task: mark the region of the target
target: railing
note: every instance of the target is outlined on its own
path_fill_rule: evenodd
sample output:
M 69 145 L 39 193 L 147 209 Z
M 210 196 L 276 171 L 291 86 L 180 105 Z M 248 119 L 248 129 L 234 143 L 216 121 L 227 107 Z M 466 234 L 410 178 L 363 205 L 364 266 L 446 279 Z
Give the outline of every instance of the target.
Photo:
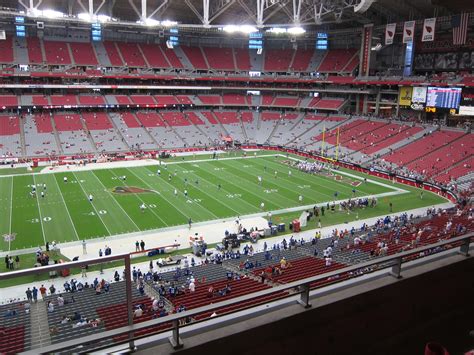
M 179 335 L 181 327 L 187 327 L 180 325 L 180 321 L 207 312 L 213 311 L 219 308 L 234 305 L 257 298 L 267 296 L 283 291 L 294 290 L 284 298 L 300 295 L 298 302 L 305 308 L 310 308 L 310 285 L 315 282 L 345 274 L 376 265 L 381 266 L 376 270 L 391 268 L 389 275 L 397 278 L 401 278 L 402 265 L 412 259 L 406 260 L 405 258 L 416 255 L 428 250 L 439 247 L 451 246 L 454 250 L 454 244 L 460 243 L 459 254 L 469 257 L 471 239 L 474 238 L 474 232 L 464 235 L 389 256 L 377 258 L 330 272 L 296 281 L 257 292 L 241 296 L 224 301 L 204 306 L 187 311 L 147 321 L 137 324 L 133 324 L 133 315 L 132 284 L 130 266 L 130 254 L 122 254 L 94 259 L 40 267 L 41 272 L 47 272 L 113 261 L 124 260 L 125 269 L 126 294 L 128 317 L 128 326 L 86 336 L 26 352 L 28 354 L 48 353 L 62 351 L 69 349 L 79 352 L 89 351 L 88 346 L 103 340 L 109 339 L 121 335 L 127 335 L 127 340 L 115 343 L 115 345 L 127 343 L 131 350 L 135 348 L 134 341 L 145 336 L 135 337 L 135 332 L 166 323 L 172 323 L 172 334 L 169 340 L 173 347 L 177 349 L 183 347 L 183 342 Z M 38 273 L 38 268 L 15 271 L 0 274 L 0 281 L 4 280 Z M 112 346 L 110 344 L 104 345 L 99 345 L 98 349 Z M 97 345 L 93 348 L 97 351 Z M 231 313 L 242 310 L 240 309 Z

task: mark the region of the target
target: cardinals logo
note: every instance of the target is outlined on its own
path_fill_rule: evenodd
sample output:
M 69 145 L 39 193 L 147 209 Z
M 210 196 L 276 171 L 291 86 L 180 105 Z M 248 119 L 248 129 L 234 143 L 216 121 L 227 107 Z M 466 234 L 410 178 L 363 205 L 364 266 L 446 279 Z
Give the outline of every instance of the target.
M 412 31 L 408 29 L 406 29 L 406 32 L 407 36 L 411 37 L 412 33 Z
M 429 33 L 431 33 L 433 31 L 432 27 L 428 26 L 425 26 L 425 30 Z
M 132 194 L 145 193 L 149 193 L 154 192 L 153 190 L 143 189 L 138 187 L 128 186 L 117 186 L 112 189 L 112 192 L 118 194 Z
M 391 31 L 387 31 L 387 33 L 389 37 L 393 37 L 394 33 Z

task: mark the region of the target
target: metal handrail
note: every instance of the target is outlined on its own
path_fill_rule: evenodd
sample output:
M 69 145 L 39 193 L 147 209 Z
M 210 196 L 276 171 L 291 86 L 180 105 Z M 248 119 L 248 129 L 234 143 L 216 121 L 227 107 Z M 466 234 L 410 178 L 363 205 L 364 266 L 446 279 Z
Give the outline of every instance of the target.
M 180 320 L 195 316 L 201 313 L 212 311 L 224 307 L 234 305 L 257 298 L 266 296 L 276 293 L 292 289 L 296 291 L 283 298 L 292 297 L 296 294 L 301 294 L 300 303 L 305 307 L 310 307 L 309 298 L 310 284 L 319 281 L 335 276 L 355 271 L 378 264 L 385 264 L 380 270 L 392 267 L 391 275 L 399 278 L 403 262 L 403 258 L 417 254 L 433 248 L 440 247 L 458 242 L 462 242 L 459 253 L 469 257 L 469 247 L 474 234 L 472 232 L 465 235 L 453 238 L 392 255 L 378 258 L 326 273 L 310 277 L 249 294 L 175 314 L 139 323 L 133 325 L 131 294 L 127 299 L 129 319 L 129 325 L 112 330 L 99 333 L 28 351 L 24 354 L 49 353 L 67 349 L 94 342 L 114 337 L 118 335 L 128 334 L 128 339 L 123 342 L 129 342 L 131 348 L 134 348 L 134 332 L 165 323 L 173 323 L 173 334 L 170 341 L 175 348 L 183 347 L 179 336 Z M 41 267 L 42 272 L 56 271 L 66 268 L 77 267 L 122 259 L 129 267 L 130 257 L 128 253 L 94 259 Z M 38 269 L 21 270 L 0 274 L 0 280 L 37 273 Z M 126 279 L 127 289 L 131 291 L 132 281 L 128 270 Z M 162 332 L 171 331 L 167 329 Z

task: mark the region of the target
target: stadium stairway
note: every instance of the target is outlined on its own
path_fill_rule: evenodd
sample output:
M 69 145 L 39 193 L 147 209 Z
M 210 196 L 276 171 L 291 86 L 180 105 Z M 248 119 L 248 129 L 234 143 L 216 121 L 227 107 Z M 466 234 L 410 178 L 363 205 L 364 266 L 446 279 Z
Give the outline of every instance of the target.
M 60 138 L 59 139 L 59 134 L 56 128 L 56 124 L 55 121 L 52 116 L 52 113 L 49 114 L 51 122 L 51 123 L 53 130 L 53 134 L 58 148 L 59 154 L 64 154 Z
M 211 113 L 215 119 L 219 124 L 219 126 L 221 129 L 224 135 L 229 136 L 229 133 L 225 127 L 216 115 L 211 111 Z
M 242 119 L 242 115 L 240 112 L 237 116 L 240 122 L 241 127 L 243 135 L 243 136 L 245 139 L 245 141 L 248 141 L 248 138 L 247 133 L 245 127 L 245 125 Z
M 25 38 L 16 37 L 13 43 L 14 58 L 15 62 L 15 63 L 22 64 L 29 64 L 27 47 Z
M 195 127 L 195 129 L 201 133 L 204 138 L 205 136 L 208 140 L 210 139 L 208 135 L 198 126 L 200 125 L 195 124 L 192 119 L 191 120 L 186 112 L 183 113 L 183 114 L 185 118 L 191 125 Z M 198 116 L 196 111 L 196 116 Z
M 323 55 L 318 58 L 314 58 L 313 56 L 312 63 L 312 64 L 314 63 L 314 70 L 312 71 L 318 72 L 321 65 L 324 61 L 329 52 L 330 51 L 324 51 Z M 316 53 L 320 51 L 315 51 L 315 55 L 316 57 Z M 316 60 L 320 59 L 319 60 L 319 61 Z M 313 61 L 314 59 L 314 62 Z
M 102 42 L 92 42 L 92 46 L 95 52 L 98 62 L 103 66 L 107 67 L 111 67 L 112 66 L 109 58 Z
M 94 153 L 96 153 L 98 152 L 97 145 L 92 136 L 91 133 L 87 127 L 84 117 L 80 113 L 80 119 L 83 129 L 86 134 L 88 140 L 92 147 L 93 147 Z
M 24 128 L 24 117 L 23 119 L 21 115 L 19 121 L 19 123 L 20 133 L 21 153 L 24 158 L 27 154 L 26 153 L 26 142 Z
M 178 58 L 185 68 L 190 69 L 195 69 L 191 62 L 187 57 L 181 48 L 179 46 L 172 49 Z
M 170 130 L 182 141 L 183 145 L 183 147 L 185 146 L 189 146 L 189 145 L 183 136 L 178 133 L 176 129 L 171 125 L 170 125 L 168 121 L 164 120 L 162 121 L 165 123 L 165 127 L 166 127 Z
M 314 125 L 311 127 L 306 131 L 298 135 L 288 142 L 289 145 L 293 144 L 299 141 L 301 137 L 306 136 L 304 135 L 308 136 L 308 138 L 316 136 L 316 134 L 312 133 L 313 130 L 320 126 L 322 127 L 323 125 L 324 120 L 317 120 L 319 121 L 315 121 Z
M 279 119 L 276 124 L 273 128 L 270 134 L 263 143 L 266 144 L 266 143 L 269 144 L 272 139 L 274 135 L 277 131 L 282 121 L 282 119 Z
M 123 135 L 121 131 L 116 124 L 116 123 L 107 113 L 108 118 L 118 135 L 121 139 L 123 143 L 124 143 L 128 150 L 132 150 L 131 146 L 129 144 Z
M 32 303 L 30 309 L 31 340 L 31 348 L 34 349 L 43 347 L 51 345 L 51 339 L 47 313 L 46 304 L 44 301 L 39 301 L 36 303 Z
M 309 63 L 307 70 L 309 72 L 316 72 L 319 66 L 327 52 L 325 50 L 324 52 L 315 50 L 317 51 L 314 51 L 313 55 Z
M 263 71 L 263 67 L 264 55 L 257 55 L 255 50 L 250 53 L 250 62 L 251 70 L 254 71 Z

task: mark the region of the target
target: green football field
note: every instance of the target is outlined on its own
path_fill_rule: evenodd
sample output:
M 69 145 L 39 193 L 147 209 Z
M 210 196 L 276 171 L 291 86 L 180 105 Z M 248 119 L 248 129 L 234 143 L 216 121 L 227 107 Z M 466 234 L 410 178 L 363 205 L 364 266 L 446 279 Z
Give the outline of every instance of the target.
M 148 230 L 187 224 L 190 217 L 195 222 L 247 215 L 261 212 L 260 203 L 265 203 L 265 211 L 274 211 L 292 207 L 305 206 L 333 200 L 337 190 L 339 199 L 350 199 L 354 187 L 350 183 L 360 181 L 355 178 L 348 178 L 338 181 L 333 177 L 311 175 L 289 167 L 283 163 L 285 156 L 261 155 L 256 158 L 236 158 L 215 160 L 199 158 L 195 161 L 172 161 L 165 165 L 107 169 L 46 174 L 29 174 L 0 177 L 0 234 L 2 238 L 0 249 L 4 251 L 41 246 L 47 241 L 66 242 Z M 401 208 L 409 209 L 444 201 L 435 195 L 429 194 L 421 201 L 415 197 L 419 192 L 406 188 L 410 192 L 397 196 L 384 197 L 385 201 L 392 199 L 397 201 L 397 211 Z M 382 186 L 368 182 L 355 187 L 358 196 L 380 194 L 394 191 L 390 185 Z M 33 183 L 37 189 L 36 197 L 30 194 Z M 258 184 L 257 175 L 262 177 L 262 184 Z M 40 191 L 45 191 L 45 198 L 41 197 Z M 91 203 L 88 198 L 89 194 L 94 197 Z M 15 238 L 4 238 L 13 233 Z M 142 212 L 140 205 L 147 206 Z M 184 196 L 184 190 L 188 191 L 188 196 Z M 161 175 L 156 175 L 159 167 Z M 301 194 L 303 201 L 298 201 Z

